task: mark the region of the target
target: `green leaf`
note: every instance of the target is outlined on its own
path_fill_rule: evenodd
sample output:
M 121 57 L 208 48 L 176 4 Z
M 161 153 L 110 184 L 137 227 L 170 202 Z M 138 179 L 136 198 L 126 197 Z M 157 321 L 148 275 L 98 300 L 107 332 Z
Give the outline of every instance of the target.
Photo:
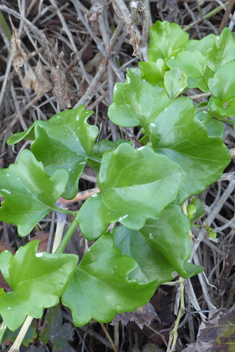
M 210 90 L 215 97 L 220 100 L 221 100 L 222 104 L 224 103 L 231 98 L 235 96 L 235 61 L 233 61 L 226 64 L 220 68 L 216 70 L 214 77 L 210 79 L 209 80 L 208 82 Z
M 203 54 L 201 55 L 207 56 L 207 52 L 209 48 L 212 48 L 214 44 L 218 39 L 217 39 L 218 37 L 213 34 L 208 35 L 200 40 L 189 40 L 186 47 L 186 50 L 191 51 L 197 50 L 201 52 Z
M 205 78 L 200 76 L 201 77 L 197 77 L 193 78 L 189 77 L 187 79 L 188 88 L 191 89 L 198 88 L 203 92 L 209 92 L 209 89 L 206 82 Z
M 208 65 L 211 70 L 215 72 L 216 70 L 224 65 L 229 62 L 234 60 L 235 58 L 235 40 L 233 34 L 230 30 L 230 29 L 226 27 L 222 32 L 219 37 L 217 35 L 215 42 L 212 47 L 207 50 Z
M 234 117 L 235 115 L 235 97 L 233 97 L 223 104 L 222 103 L 219 99 L 214 98 L 214 96 L 211 96 L 208 106 L 209 107 L 209 111 L 211 114 L 213 116 L 222 120 L 227 117 Z
M 175 199 L 184 177 L 182 170 L 178 165 L 172 162 L 166 157 L 162 155 L 155 154 L 150 147 L 142 147 L 137 150 L 132 147 L 128 144 L 122 144 L 114 151 L 106 152 L 102 159 L 98 180 L 98 185 L 101 192 L 90 197 L 83 205 L 77 216 L 80 226 L 82 232 L 87 239 L 92 240 L 98 237 L 106 231 L 108 224 L 118 221 L 127 227 L 133 229 L 139 229 L 143 226 L 147 218 L 158 218 L 162 210 Z
M 80 264 L 77 268 L 62 297 L 62 303 L 71 309 L 75 326 L 82 326 L 89 322 L 92 318 L 99 322 L 110 322 L 114 317 L 116 313 L 132 311 L 136 308 L 146 304 L 156 290 L 156 282 L 140 283 L 135 280 L 129 281 L 127 276 L 136 266 L 136 262 L 131 258 L 121 255 L 121 251 L 113 245 L 113 239 L 111 234 L 105 234 L 97 241 L 92 246 L 83 258 Z
M 150 126 L 153 146 L 155 151 L 165 154 L 173 161 L 179 164 L 185 173 L 185 178 L 176 200 L 181 204 L 190 196 L 199 194 L 208 186 L 217 180 L 221 175 L 231 159 L 230 155 L 227 148 L 224 144 L 222 139 L 209 137 L 205 128 L 201 122 L 195 116 L 195 111 L 191 99 L 182 97 L 175 100 L 162 112 Z
M 185 262 L 191 257 L 191 246 L 188 234 L 191 224 L 187 216 L 184 215 L 180 207 L 175 205 L 170 205 L 161 212 L 160 220 L 148 219 L 144 227 L 137 231 L 130 230 L 122 226 L 113 229 L 114 245 L 120 249 L 122 253 L 134 258 L 143 274 L 150 280 L 157 279 L 157 285 L 173 279 L 172 272 L 177 271 L 182 277 L 187 278 L 202 271 L 202 267 L 193 266 Z
M 62 315 L 61 310 L 59 304 L 55 307 L 51 308 L 49 314 L 46 318 L 46 325 L 43 331 L 40 335 L 40 341 L 43 341 L 46 345 L 50 340 L 53 345 L 53 351 L 58 352 L 70 352 L 74 351 L 67 341 L 72 340 L 74 332 L 74 329 L 71 323 L 66 323 L 62 324 Z
M 196 197 L 190 202 L 190 203 L 187 207 L 187 211 L 189 219 L 192 221 L 194 221 L 200 218 L 205 212 L 204 207 L 201 201 Z
M 168 93 L 170 98 L 173 99 L 180 95 L 187 86 L 187 78 L 184 72 L 183 72 L 178 68 L 174 68 L 169 71 L 166 72 L 164 78 L 164 82 L 165 88 Z
M 22 132 L 16 133 L 8 138 L 7 140 L 7 144 L 10 145 L 12 145 L 19 142 L 24 139 L 25 140 L 34 140 L 35 138 L 34 130 L 35 124 L 34 122 L 34 124 L 27 129 L 27 130 Z
M 184 72 L 187 77 L 194 77 L 203 76 L 206 68 L 207 62 L 207 60 L 205 56 L 201 54 L 200 50 L 195 50 L 191 52 L 189 51 L 183 51 L 179 52 L 176 56 L 172 56 L 167 62 L 168 67 L 172 68 L 171 69 L 175 68 L 179 68 L 180 70 Z M 193 61 L 193 66 L 192 64 Z
M 207 65 L 203 76 L 195 77 L 193 78 L 189 77 L 187 78 L 188 88 L 198 88 L 202 91 L 205 92 L 209 92 L 208 81 L 208 80 L 214 76 L 214 72 L 209 69 Z
M 71 199 L 77 194 L 78 186 L 78 181 L 82 173 L 88 158 L 91 155 L 95 140 L 98 134 L 98 130 L 97 126 L 91 126 L 86 121 L 93 112 L 85 110 L 84 106 L 80 105 L 77 109 L 64 111 L 54 116 L 49 121 L 43 121 L 39 120 L 34 123 L 34 133 L 32 133 L 32 127 L 26 131 L 15 135 L 8 139 L 8 144 L 12 144 L 24 139 L 31 137 L 37 139 L 31 144 L 31 149 L 38 161 L 42 161 L 46 171 L 51 176 L 57 169 L 67 169 L 69 173 L 69 178 L 63 197 L 67 199 Z
M 92 150 L 92 156 L 93 158 L 101 160 L 102 157 L 105 152 L 110 150 L 114 150 L 121 144 L 126 143 L 126 140 L 122 139 L 118 139 L 118 140 L 114 142 L 104 139 L 97 143 L 96 142 Z M 93 160 L 89 160 L 88 162 L 89 166 L 96 170 L 97 171 L 99 171 L 100 167 L 100 161 L 99 163 Z
M 59 302 L 59 299 L 70 279 L 76 266 L 78 259 L 77 255 L 67 254 L 50 254 L 45 252 L 41 253 L 37 253 L 37 249 L 39 242 L 35 240 L 24 246 L 20 247 L 14 256 L 8 251 L 3 251 L 0 256 L 0 268 L 5 279 L 13 290 L 0 298 L 0 314 L 10 330 L 16 330 L 24 321 L 27 315 L 40 319 L 43 313 L 43 309 L 53 306 Z
M 51 211 L 57 211 L 70 214 L 72 213 L 54 206 L 56 201 L 64 191 L 68 180 L 68 174 L 66 170 L 57 170 L 52 176 L 48 176 L 44 170 L 42 163 L 37 161 L 32 153 L 26 149 L 20 155 L 17 164 L 10 165 L 9 168 L 0 170 L 0 195 L 5 198 L 0 209 L 0 220 L 8 223 L 17 225 L 19 234 L 21 236 L 26 236 L 33 229 L 35 225 Z
M 118 125 L 126 127 L 141 126 L 145 128 L 148 123 L 152 122 L 159 113 L 164 110 L 166 106 L 170 103 L 170 101 L 166 93 L 162 88 L 154 87 L 149 83 L 142 80 L 142 78 L 128 70 L 126 82 L 116 84 L 114 90 L 113 102 L 109 108 L 108 115 L 111 121 Z
M 148 53 L 148 57 L 150 61 L 155 61 L 160 58 L 167 59 L 174 55 L 185 47 L 188 41 L 189 34 L 183 31 L 179 25 L 175 23 L 170 23 L 166 21 L 160 22 L 162 21 L 157 21 L 150 29 L 150 40 Z
M 138 64 L 141 69 L 142 75 L 141 77 L 151 84 L 151 85 L 156 86 L 158 83 L 163 81 L 166 68 L 163 60 L 161 59 L 159 59 L 155 62 L 150 61 L 148 62 L 141 62 Z
M 222 138 L 224 134 L 224 126 L 222 122 L 213 119 L 208 125 L 206 125 L 207 132 L 209 137 L 217 137 Z
M 201 112 L 197 112 L 196 116 L 203 124 L 206 127 L 207 131 L 209 137 L 221 137 L 222 139 L 224 132 L 224 127 L 223 123 L 217 120 L 213 119 L 213 113 L 212 115 L 211 111 L 199 111 Z

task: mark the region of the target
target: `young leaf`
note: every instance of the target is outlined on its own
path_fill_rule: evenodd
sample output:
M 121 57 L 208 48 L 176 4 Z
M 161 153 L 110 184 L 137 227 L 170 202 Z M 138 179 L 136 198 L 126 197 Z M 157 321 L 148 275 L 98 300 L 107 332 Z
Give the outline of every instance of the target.
M 226 27 L 222 32 L 215 42 L 212 47 L 207 50 L 208 65 L 211 70 L 215 72 L 216 70 L 224 65 L 229 62 L 234 60 L 235 56 L 235 40 L 233 34 L 230 29 Z
M 187 207 L 187 211 L 189 219 L 192 221 L 194 221 L 200 218 L 205 212 L 204 207 L 200 200 L 199 200 L 196 196 L 190 203 Z
M 181 204 L 190 196 L 199 194 L 208 186 L 217 180 L 221 175 L 231 159 L 230 155 L 227 148 L 224 144 L 222 139 L 209 137 L 205 128 L 201 122 L 195 116 L 195 111 L 191 99 L 182 97 L 175 100 L 161 113 L 150 126 L 152 139 L 153 147 L 156 152 L 160 152 L 166 155 L 173 161 L 179 164 L 185 173 L 185 178 L 176 200 Z
M 211 34 L 205 37 L 200 40 L 189 40 L 187 44 L 186 49 L 188 51 L 192 51 L 197 50 L 201 52 L 206 58 L 208 49 L 213 47 L 214 43 L 218 40 L 216 35 L 212 34 Z
M 106 231 L 108 224 L 118 221 L 127 227 L 133 229 L 139 229 L 143 226 L 147 218 L 158 218 L 163 209 L 176 198 L 179 189 L 184 178 L 184 174 L 179 166 L 164 156 L 159 154 L 155 154 L 150 147 L 142 147 L 137 150 L 132 147 L 128 144 L 121 144 L 116 150 L 105 153 L 102 159 L 98 181 L 98 185 L 101 192 L 90 197 L 83 205 L 77 216 L 80 226 L 82 232 L 87 239 L 92 240 L 98 237 Z
M 40 319 L 43 313 L 43 309 L 53 306 L 59 302 L 59 299 L 71 277 L 79 259 L 76 255 L 68 254 L 50 254 L 45 252 L 41 253 L 37 253 L 37 249 L 39 241 L 35 240 L 24 246 L 20 247 L 14 256 L 8 251 L 3 251 L 0 256 L 0 268 L 5 279 L 12 289 L 12 291 L 0 297 L 0 313 L 8 328 L 14 331 L 22 324 L 27 315 Z
M 156 116 L 168 106 L 170 100 L 163 88 L 153 87 L 150 83 L 142 81 L 142 78 L 128 70 L 127 78 L 124 83 L 116 83 L 114 91 L 113 102 L 109 108 L 108 115 L 111 121 L 118 125 L 126 127 L 138 126 L 140 125 L 146 128 L 146 125 L 154 120 Z
M 158 285 L 169 280 L 173 280 L 172 272 L 176 270 L 181 277 L 188 278 L 202 271 L 203 267 L 198 267 L 186 262 L 191 257 L 191 246 L 188 232 L 191 228 L 191 224 L 187 216 L 184 215 L 180 207 L 175 205 L 170 205 L 162 211 L 159 220 L 151 219 L 147 219 L 145 226 L 138 231 L 130 230 L 122 226 L 114 228 L 112 232 L 114 237 L 114 245 L 120 249 L 122 253 L 134 258 L 143 273 L 151 280 L 157 279 Z
M 167 62 L 167 66 L 171 68 L 171 69 L 175 68 L 179 68 L 180 70 L 184 72 L 187 77 L 194 77 L 203 76 L 206 68 L 207 62 L 207 60 L 205 56 L 201 54 L 201 52 L 197 50 L 196 50 L 192 52 L 188 51 L 183 51 L 179 52 L 176 56 L 170 58 Z M 192 64 L 193 61 L 193 66 Z
M 70 214 L 72 213 L 54 206 L 56 201 L 64 191 L 68 180 L 68 174 L 66 170 L 57 170 L 52 176 L 48 176 L 44 170 L 42 163 L 37 161 L 33 154 L 28 150 L 24 150 L 20 155 L 17 164 L 10 165 L 9 168 L 0 170 L 0 195 L 5 198 L 0 209 L 0 220 L 8 223 L 17 225 L 19 234 L 21 236 L 26 236 L 33 229 L 35 225 L 51 211 L 58 211 Z
M 223 104 L 228 100 L 234 96 L 235 96 L 235 61 L 232 61 L 217 69 L 215 73 L 214 77 L 208 80 L 208 84 L 211 92 L 217 99 L 221 100 L 222 104 Z
M 98 134 L 98 130 L 97 126 L 91 126 L 86 121 L 93 112 L 85 110 L 84 106 L 80 105 L 77 109 L 64 111 L 54 116 L 49 121 L 43 121 L 39 120 L 34 123 L 34 127 L 30 127 L 27 131 L 16 134 L 8 139 L 8 144 L 12 144 L 18 142 L 22 139 L 30 138 L 37 139 L 31 144 L 31 149 L 38 161 L 42 161 L 46 171 L 51 176 L 55 170 L 66 168 L 69 172 L 69 179 L 63 197 L 67 199 L 71 199 L 76 195 L 78 187 L 78 180 L 84 168 L 88 158 L 91 154 L 95 140 Z
M 142 74 L 141 78 L 144 79 L 152 85 L 155 86 L 159 83 L 163 81 L 166 68 L 163 60 L 161 59 L 159 59 L 155 62 L 150 61 L 148 62 L 141 62 L 140 61 L 139 66 L 141 69 Z
M 150 40 L 148 53 L 148 57 L 150 61 L 155 61 L 160 58 L 167 59 L 174 55 L 186 46 L 187 42 L 188 42 L 189 34 L 183 31 L 179 25 L 175 23 L 170 23 L 166 21 L 160 22 L 162 21 L 157 21 L 150 29 Z
M 131 281 L 128 280 L 128 274 L 135 268 L 136 264 L 134 260 L 126 256 L 121 256 L 121 251 L 113 245 L 112 234 L 105 234 L 93 245 L 83 258 L 80 264 L 76 269 L 71 280 L 62 296 L 62 303 L 71 309 L 75 326 L 82 326 L 89 322 L 92 318 L 100 322 L 110 322 L 114 317 L 116 313 L 132 311 L 136 308 L 141 306 L 147 303 L 156 289 L 157 285 L 155 281 L 144 283 L 140 283 L 135 280 Z
M 187 78 L 184 72 L 183 72 L 178 68 L 174 68 L 169 71 L 166 72 L 164 78 L 164 84 L 165 88 L 168 93 L 170 98 L 173 99 L 180 95 L 187 86 Z

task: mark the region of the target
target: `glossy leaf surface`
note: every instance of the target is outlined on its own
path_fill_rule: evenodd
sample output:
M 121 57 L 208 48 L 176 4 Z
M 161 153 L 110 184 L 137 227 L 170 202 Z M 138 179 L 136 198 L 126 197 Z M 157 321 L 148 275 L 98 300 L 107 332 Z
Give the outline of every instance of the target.
M 208 83 L 210 90 L 215 97 L 220 100 L 221 100 L 222 104 L 224 103 L 232 97 L 235 96 L 235 61 L 233 61 L 226 64 L 217 70 L 213 78 L 209 79 Z
M 124 83 L 117 83 L 114 89 L 113 104 L 109 107 L 108 114 L 112 122 L 121 126 L 127 127 L 138 126 L 142 126 L 146 128 L 146 125 L 154 120 L 157 115 L 171 102 L 163 88 L 154 87 L 149 83 L 143 81 L 141 77 L 128 70 L 127 78 Z
M 158 152 L 164 153 L 174 162 L 179 164 L 185 173 L 185 179 L 177 198 L 180 205 L 190 196 L 201 193 L 205 188 L 217 180 L 221 175 L 225 167 L 227 166 L 231 159 L 227 148 L 224 144 L 222 139 L 209 137 L 205 128 L 201 122 L 194 116 L 195 112 L 192 101 L 188 98 L 179 98 L 171 103 L 166 110 L 159 114 L 155 121 L 150 125 L 152 138 L 153 148 Z
M 78 188 L 78 181 L 87 161 L 88 157 L 91 156 L 92 149 L 96 138 L 98 134 L 98 127 L 89 125 L 86 121 L 93 112 L 85 110 L 84 106 L 80 105 L 77 109 L 64 111 L 54 116 L 49 121 L 43 121 L 39 120 L 34 123 L 34 127 L 30 127 L 27 131 L 20 133 L 14 135 L 8 139 L 8 144 L 12 144 L 21 141 L 19 140 L 31 138 L 36 140 L 31 144 L 31 149 L 38 161 L 42 161 L 46 171 L 50 176 L 55 171 L 59 169 L 67 169 L 69 173 L 69 179 L 63 197 L 67 199 L 71 199 L 76 195 Z
M 187 77 L 194 77 L 203 76 L 206 68 L 207 62 L 206 57 L 198 50 L 196 50 L 192 52 L 188 51 L 183 51 L 179 52 L 176 56 L 170 58 L 167 62 L 168 68 L 169 66 L 172 70 L 174 68 L 178 68 L 185 73 Z
M 138 307 L 147 303 L 156 289 L 157 283 L 154 281 L 146 283 L 140 283 L 135 280 L 129 281 L 128 274 L 136 267 L 136 263 L 133 259 L 126 256 L 122 256 L 121 251 L 113 245 L 112 234 L 105 234 L 95 243 L 85 255 L 79 265 L 76 269 L 71 280 L 62 296 L 62 303 L 70 308 L 72 312 L 73 319 L 75 326 L 82 326 L 89 322 L 92 318 L 100 322 L 110 322 L 114 317 L 116 313 L 131 311 Z
M 215 72 L 216 70 L 224 65 L 229 62 L 234 60 L 235 58 L 235 40 L 233 34 L 230 30 L 230 29 L 226 27 L 223 30 L 219 37 L 216 37 L 217 40 L 215 42 L 212 47 L 208 49 L 207 54 L 208 61 L 208 65 L 211 70 Z
M 44 309 L 53 306 L 59 302 L 59 299 L 71 277 L 79 259 L 76 255 L 66 254 L 50 254 L 45 252 L 41 253 L 37 253 L 37 249 L 39 241 L 35 240 L 19 248 L 17 252 L 14 256 L 8 251 L 3 251 L 0 256 L 0 268 L 5 279 L 12 289 L 12 291 L 0 297 L 0 313 L 8 328 L 15 331 L 23 322 L 27 315 L 40 319 Z
M 189 40 L 186 47 L 186 50 L 191 51 L 197 50 L 200 51 L 206 58 L 208 49 L 213 47 L 214 43 L 218 40 L 216 35 L 212 34 L 209 35 L 205 37 L 200 40 Z
M 154 86 L 156 86 L 158 83 L 163 81 L 166 68 L 163 60 L 161 59 L 159 59 L 155 62 L 151 61 L 147 62 L 141 62 L 139 63 L 139 67 L 141 67 L 142 79 L 144 79 L 148 82 Z
M 180 95 L 187 86 L 187 78 L 184 72 L 182 71 L 178 68 L 174 68 L 169 71 L 166 72 L 164 78 L 164 84 L 165 88 L 168 93 L 170 98 L 173 99 Z
M 150 280 L 157 279 L 158 285 L 165 281 L 172 280 L 172 272 L 176 271 L 183 277 L 188 277 L 202 271 L 203 267 L 198 267 L 186 262 L 191 257 L 191 246 L 188 234 L 191 224 L 187 216 L 184 215 L 180 207 L 175 205 L 170 205 L 161 212 L 160 220 L 148 219 L 144 227 L 137 231 L 130 230 L 122 226 L 113 229 L 114 244 L 125 254 L 135 259 L 142 273 Z
M 150 61 L 155 61 L 160 58 L 167 59 L 174 55 L 179 51 L 185 47 L 188 41 L 189 36 L 188 33 L 184 32 L 178 24 L 174 23 L 170 23 L 166 21 L 160 22 L 162 21 L 157 21 L 150 29 L 150 40 L 148 53 L 148 57 Z
M 162 155 L 155 154 L 150 147 L 142 147 L 137 150 L 132 147 L 128 144 L 122 144 L 114 151 L 105 153 L 102 159 L 99 175 L 98 182 L 100 193 L 92 196 L 86 201 L 79 212 L 77 217 L 82 232 L 87 239 L 95 239 L 105 232 L 108 224 L 118 221 L 127 227 L 133 229 L 139 229 L 143 226 L 147 218 L 158 218 L 162 210 L 175 199 L 184 178 L 184 174 L 179 166 Z
M 26 236 L 33 229 L 35 225 L 51 211 L 57 211 L 71 214 L 67 210 L 60 209 L 55 206 L 56 201 L 64 191 L 68 180 L 68 174 L 67 170 L 57 170 L 52 176 L 48 176 L 43 167 L 42 163 L 37 161 L 32 153 L 25 149 L 20 155 L 17 164 L 10 165 L 9 168 L 0 170 L 0 195 L 5 198 L 0 209 L 0 219 L 6 223 L 15 224 L 18 228 L 19 236 Z

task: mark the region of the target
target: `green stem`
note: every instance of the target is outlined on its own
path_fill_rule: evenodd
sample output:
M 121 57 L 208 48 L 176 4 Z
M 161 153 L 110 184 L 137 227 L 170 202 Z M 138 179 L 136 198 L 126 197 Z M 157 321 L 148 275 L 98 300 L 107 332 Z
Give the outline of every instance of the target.
M 2 13 L 2 11 L 0 11 L 0 28 L 1 26 L 5 35 L 10 42 L 11 39 L 11 31 Z
M 189 30 L 195 25 L 201 22 L 202 21 L 207 19 L 213 16 L 225 8 L 222 6 L 218 6 L 218 7 L 211 11 L 206 14 L 191 24 L 183 28 L 184 31 L 188 31 Z M 227 2 L 223 5 L 226 6 L 228 5 L 228 2 Z
M 197 112 L 206 111 L 208 110 L 208 105 L 205 105 L 197 108 Z
M 101 163 L 101 159 L 96 158 L 88 156 L 88 159 L 92 160 L 96 162 Z
M 55 253 L 58 254 L 59 254 L 63 253 L 68 243 L 74 232 L 79 224 L 77 219 L 78 213 L 68 229 L 63 238 L 60 244 Z

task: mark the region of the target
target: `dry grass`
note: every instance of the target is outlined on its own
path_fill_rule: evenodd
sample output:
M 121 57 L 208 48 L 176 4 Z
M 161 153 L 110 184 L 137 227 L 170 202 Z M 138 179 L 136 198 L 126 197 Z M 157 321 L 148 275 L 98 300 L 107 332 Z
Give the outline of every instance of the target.
M 89 123 L 98 125 L 100 131 L 98 139 L 138 138 L 138 130 L 130 128 L 118 128 L 107 119 L 107 108 L 112 102 L 113 87 L 116 82 L 125 81 L 126 68 L 137 66 L 138 60 L 146 60 L 149 27 L 158 19 L 176 22 L 189 31 L 191 38 L 200 39 L 211 33 L 219 34 L 226 25 L 233 30 L 234 20 L 231 13 L 235 1 L 166 1 L 144 0 L 134 1 L 114 0 L 110 1 L 94 0 L 80 1 L 44 0 L 2 0 L 0 8 L 7 24 L 0 18 L 4 30 L 0 28 L 0 167 L 6 167 L 15 160 L 20 151 L 28 146 L 28 142 L 12 147 L 7 146 L 6 141 L 11 134 L 27 129 L 37 119 L 45 120 L 64 109 L 84 104 L 87 108 L 95 110 Z M 204 204 L 206 212 L 203 221 L 214 229 L 218 236 L 214 242 L 207 235 L 206 230 L 194 230 L 193 252 L 192 261 L 205 267 L 205 271 L 196 278 L 184 281 L 186 309 L 180 323 L 178 331 L 177 351 L 183 351 L 187 343 L 193 343 L 196 339 L 199 323 L 206 320 L 210 313 L 219 308 L 229 308 L 233 305 L 235 288 L 235 275 L 233 266 L 235 257 L 234 242 L 235 227 L 234 214 L 234 164 L 233 161 L 220 180 L 205 191 L 200 197 Z M 114 339 L 116 347 L 119 351 L 140 351 L 144 343 L 150 342 L 166 350 L 165 342 L 169 337 L 169 333 L 176 318 L 174 314 L 179 309 L 178 288 L 162 287 L 153 298 L 152 303 L 161 318 L 161 323 L 155 321 L 141 332 L 133 323 L 126 328 L 108 327 Z M 99 326 L 76 329 L 76 337 L 72 344 L 75 351 L 102 351 L 111 346 Z M 15 227 L 2 224 L 0 230 L 2 243 L 8 248 L 18 248 L 26 240 L 18 238 Z M 94 187 L 96 181 L 90 170 L 86 169 L 79 184 L 81 189 Z M 233 148 L 235 135 L 231 127 L 226 126 L 224 139 L 229 148 Z M 39 225 L 42 232 L 49 232 L 53 227 L 53 217 L 49 217 Z M 8 26 L 12 34 L 12 46 L 10 46 Z M 69 314 L 64 312 L 65 319 L 71 320 Z

